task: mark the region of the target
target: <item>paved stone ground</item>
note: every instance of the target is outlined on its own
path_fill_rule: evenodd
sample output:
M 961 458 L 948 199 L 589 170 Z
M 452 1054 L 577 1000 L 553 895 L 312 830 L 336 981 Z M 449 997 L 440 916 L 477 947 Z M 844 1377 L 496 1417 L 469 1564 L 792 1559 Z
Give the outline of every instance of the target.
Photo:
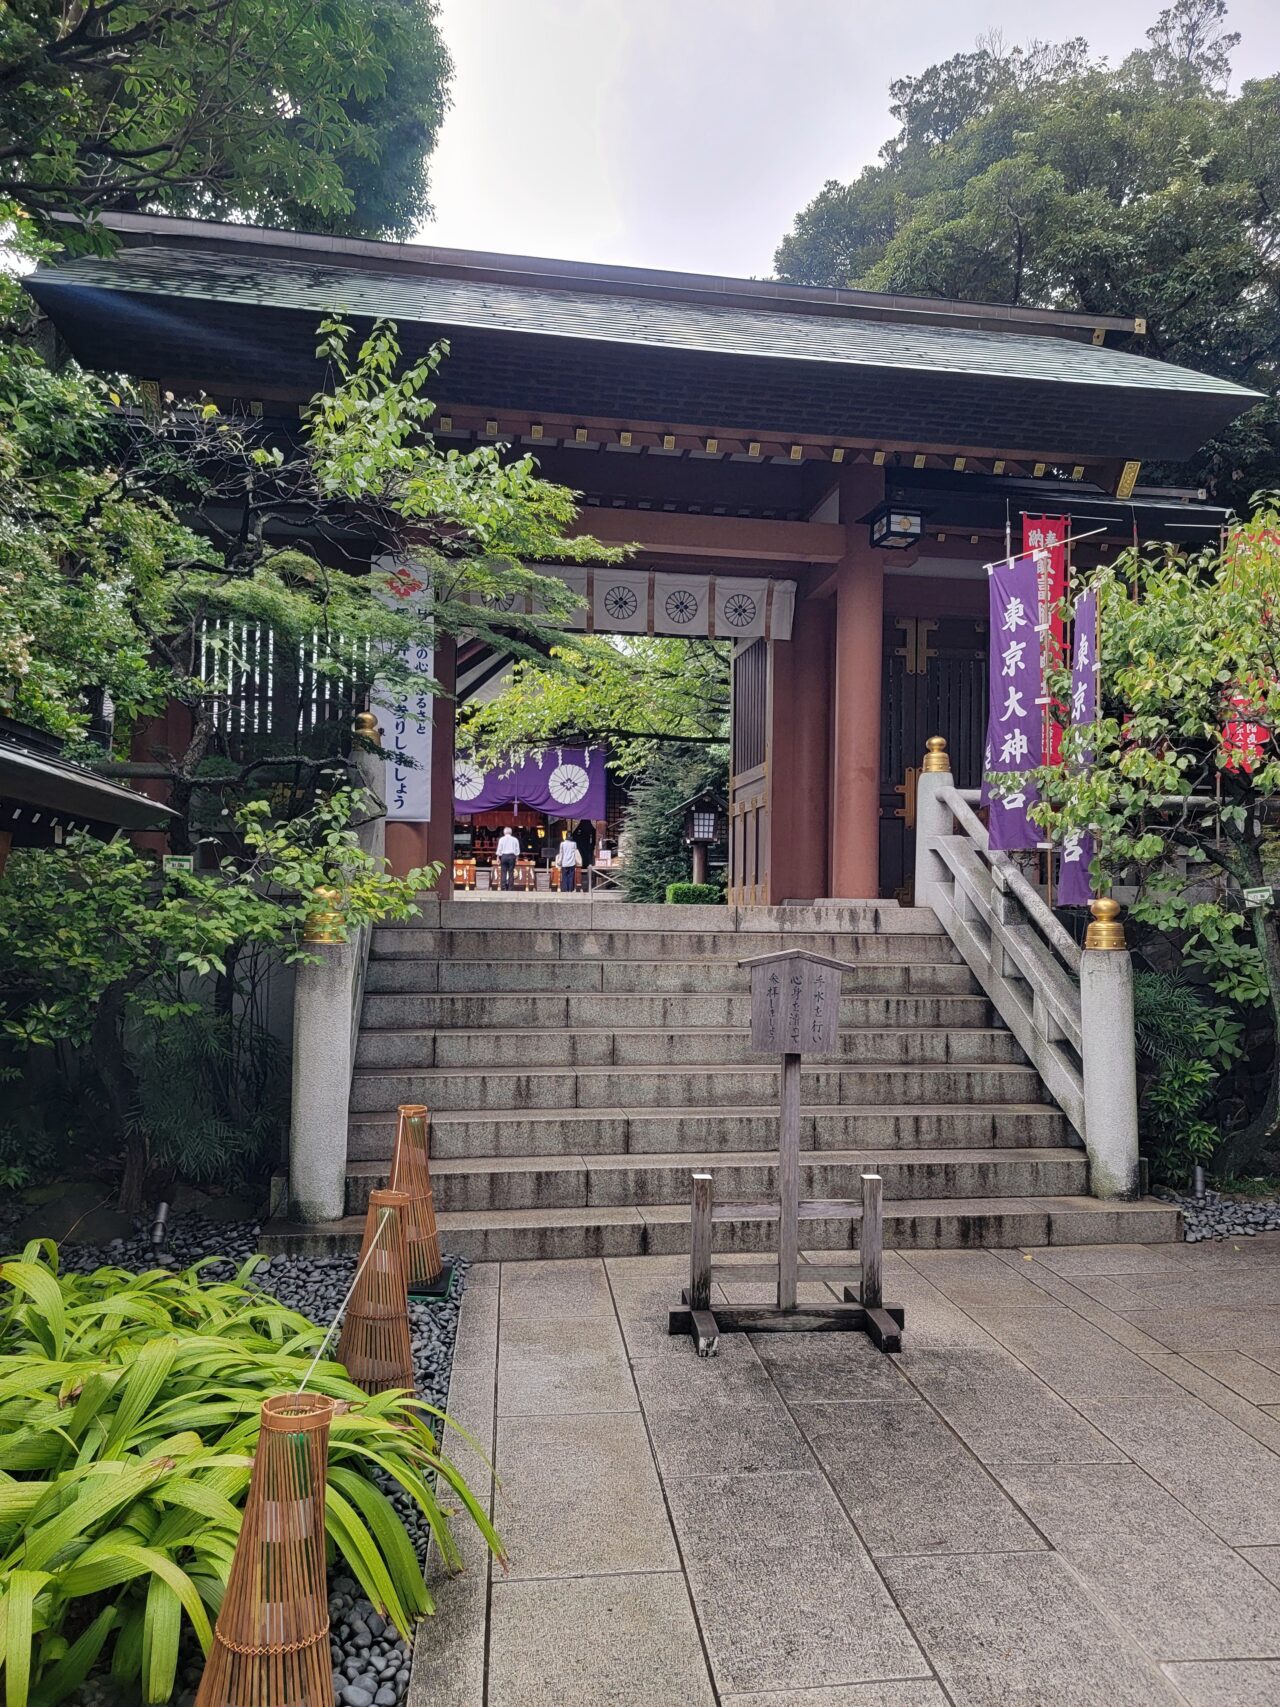
M 640 1258 L 479 1266 L 469 1276 L 449 1407 L 498 1466 L 492 1510 L 512 1560 L 504 1576 L 470 1542 L 466 1575 L 439 1585 L 440 1614 L 417 1643 L 411 1707 L 1094 1707 L 1276 1707 L 1280 1702 L 1280 1235 L 1218 1245 L 1096 1246 L 1028 1251 L 888 1254 L 885 1293 L 908 1309 L 903 1354 L 882 1358 L 859 1336 L 727 1337 L 714 1361 L 665 1336 L 665 1309 L 679 1298 L 684 1258 Z M 721 1299 L 766 1300 L 768 1283 L 735 1274 L 733 1259 L 722 1268 Z M 800 1296 L 830 1296 L 822 1282 L 807 1282 Z

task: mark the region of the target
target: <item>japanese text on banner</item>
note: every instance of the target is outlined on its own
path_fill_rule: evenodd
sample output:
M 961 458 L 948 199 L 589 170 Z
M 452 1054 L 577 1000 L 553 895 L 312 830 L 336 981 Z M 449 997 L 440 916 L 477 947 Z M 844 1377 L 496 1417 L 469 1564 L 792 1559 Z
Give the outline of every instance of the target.
M 1090 728 L 1097 721 L 1099 710 L 1098 612 L 1096 591 L 1089 590 L 1080 596 L 1074 610 L 1074 642 L 1070 718 L 1072 728 Z M 1085 906 L 1094 898 L 1090 870 L 1095 848 L 1094 836 L 1088 831 L 1072 831 L 1064 836 L 1060 858 L 1058 904 Z M 1079 757 L 1079 763 L 1086 767 L 1092 763 L 1093 751 L 1086 749 Z
M 988 726 L 988 770 L 997 778 L 1018 776 L 1035 770 L 1041 762 L 1041 660 L 1037 618 L 1039 610 L 1038 564 L 1033 554 L 989 566 L 991 627 Z M 987 788 L 991 850 L 1033 849 L 1039 844 L 1040 832 L 1027 814 L 1039 795 L 1029 779 L 1018 788 Z

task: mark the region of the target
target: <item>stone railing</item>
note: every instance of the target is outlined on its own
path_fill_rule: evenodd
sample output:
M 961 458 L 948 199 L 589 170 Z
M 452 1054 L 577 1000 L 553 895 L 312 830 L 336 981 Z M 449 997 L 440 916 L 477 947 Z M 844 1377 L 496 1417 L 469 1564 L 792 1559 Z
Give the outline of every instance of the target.
M 349 937 L 341 914 L 325 906 L 329 893 L 317 891 L 317 908 L 309 918 L 305 939 L 315 959 L 297 966 L 294 993 L 292 1082 L 287 1207 L 289 1217 L 306 1222 L 336 1221 L 344 1215 L 349 1106 L 372 929 L 366 923 Z M 374 808 L 357 832 L 362 850 L 380 857 L 385 851 L 384 760 L 359 747 L 350 761 Z M 370 713 L 356 717 L 356 735 L 377 740 L 380 731 Z
M 989 850 L 987 832 L 974 811 L 978 792 L 956 789 L 942 738 L 930 739 L 917 789 L 915 901 L 932 908 L 977 980 L 1087 1147 L 1092 1194 L 1105 1198 L 1133 1197 L 1138 1189 L 1137 1093 L 1131 961 L 1115 901 L 1095 901 L 1083 951 L 1058 921 L 1037 890 L 1005 854 Z

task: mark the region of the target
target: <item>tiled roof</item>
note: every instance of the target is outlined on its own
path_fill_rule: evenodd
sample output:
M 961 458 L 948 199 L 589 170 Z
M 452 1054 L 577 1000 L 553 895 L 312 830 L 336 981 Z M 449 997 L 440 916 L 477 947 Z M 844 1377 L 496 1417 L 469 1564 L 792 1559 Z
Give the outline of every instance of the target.
M 1258 395 L 1227 380 L 1122 351 L 1053 336 L 882 321 L 847 315 L 758 310 L 587 290 L 565 289 L 213 253 L 198 254 L 171 246 L 138 246 L 104 257 L 83 257 L 35 275 L 42 292 L 76 287 L 307 312 L 316 317 L 338 310 L 360 318 L 384 316 L 445 331 L 464 328 L 667 350 L 860 367 L 1082 385 L 1237 400 L 1237 408 Z

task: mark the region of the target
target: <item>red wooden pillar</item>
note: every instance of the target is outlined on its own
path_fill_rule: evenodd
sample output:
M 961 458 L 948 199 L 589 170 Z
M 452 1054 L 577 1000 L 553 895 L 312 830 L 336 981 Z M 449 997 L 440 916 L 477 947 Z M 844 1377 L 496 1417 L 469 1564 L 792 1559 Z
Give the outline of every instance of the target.
M 839 898 L 864 899 L 879 896 L 879 775 L 884 593 L 883 554 L 869 545 L 869 528 L 859 520 L 883 500 L 884 484 L 880 470 L 860 468 L 850 471 L 841 487 L 841 520 L 847 530 L 847 547 L 836 576 L 830 894 Z
M 436 640 L 435 674 L 444 692 L 433 701 L 431 800 L 429 821 L 389 820 L 386 827 L 386 852 L 391 873 L 401 877 L 414 867 L 438 860 L 443 866 L 434 893 L 444 900 L 452 895 L 454 730 L 455 726 L 456 643 L 452 637 L 442 636 Z
M 830 798 L 830 733 L 833 638 L 831 630 L 833 600 L 807 597 L 798 589 L 791 639 L 771 642 L 768 710 L 769 798 L 769 902 L 775 905 L 787 900 L 812 900 L 829 894 Z

